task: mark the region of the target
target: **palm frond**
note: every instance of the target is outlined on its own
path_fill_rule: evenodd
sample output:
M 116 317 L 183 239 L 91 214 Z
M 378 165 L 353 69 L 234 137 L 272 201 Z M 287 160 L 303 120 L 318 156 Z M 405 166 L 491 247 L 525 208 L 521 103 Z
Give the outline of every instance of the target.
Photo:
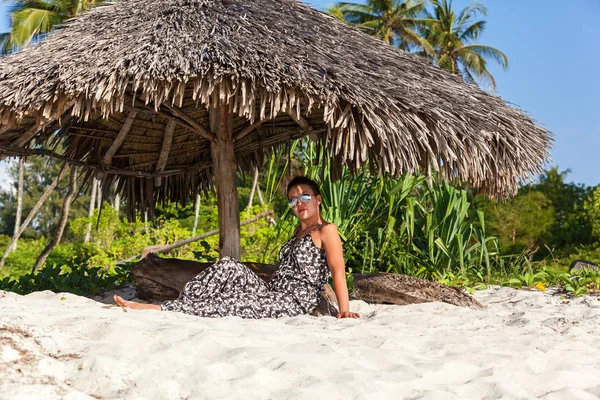
M 484 58 L 490 58 L 497 62 L 503 69 L 507 69 L 509 65 L 509 60 L 507 56 L 500 50 L 490 46 L 482 45 L 468 45 L 470 46 L 465 46 L 460 50 L 470 51 L 474 52 L 480 55 Z
M 395 7 L 395 13 L 402 14 L 408 17 L 415 17 L 422 13 L 425 9 L 425 2 L 421 0 L 417 1 L 406 0 L 399 6 Z
M 0 54 L 5 55 L 3 54 L 8 54 L 12 52 L 12 48 L 11 48 L 9 40 L 10 38 L 10 32 L 5 32 L 7 33 L 1 33 L 0 36 Z
M 477 39 L 485 29 L 486 25 L 486 21 L 481 20 L 471 25 L 462 32 L 459 37 L 461 41 L 466 42 L 472 41 Z
M 344 18 L 346 22 L 351 22 L 349 23 L 359 25 L 370 21 L 381 20 L 377 15 L 373 15 L 372 13 L 361 10 L 350 8 L 344 8 L 343 11 Z
M 37 36 L 48 32 L 64 21 L 64 17 L 51 10 L 39 9 L 24 9 L 12 14 L 12 26 L 10 34 L 10 46 L 14 48 L 26 46 Z
M 460 59 L 464 69 L 469 77 L 474 81 L 477 79 L 484 82 L 489 82 L 494 91 L 496 88 L 496 81 L 488 70 L 487 67 L 487 62 L 482 55 L 474 51 L 466 50 L 464 48 L 459 51 Z
M 451 72 L 455 72 L 454 69 L 454 61 L 450 56 L 449 54 L 443 54 L 441 55 L 440 55 L 436 63 L 437 66 L 441 68 Z
M 342 22 L 347 23 L 346 18 L 345 20 L 344 10 L 342 6 L 338 4 L 335 5 L 330 7 L 325 11 L 328 15 L 329 15 L 337 19 Z
M 431 43 L 426 38 L 422 36 L 418 33 L 409 29 L 405 29 L 402 33 L 403 42 L 404 41 L 410 44 L 416 45 L 418 48 L 423 49 L 428 56 L 434 55 L 435 51 Z
M 477 13 L 481 13 L 483 16 L 487 16 L 487 8 L 479 3 L 474 3 L 469 6 L 465 7 L 460 13 L 458 17 L 457 23 L 457 27 L 461 27 L 465 24 L 472 18 L 477 16 Z

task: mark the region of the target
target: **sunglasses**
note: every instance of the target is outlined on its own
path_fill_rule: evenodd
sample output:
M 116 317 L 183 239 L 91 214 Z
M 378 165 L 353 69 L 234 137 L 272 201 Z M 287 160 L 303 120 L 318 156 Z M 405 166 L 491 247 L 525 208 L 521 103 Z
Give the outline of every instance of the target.
M 302 201 L 302 203 L 306 204 L 310 202 L 312 200 L 312 196 L 309 194 L 302 194 L 296 197 L 292 197 L 288 202 L 289 207 L 293 209 L 297 206 L 298 202 L 298 200 Z

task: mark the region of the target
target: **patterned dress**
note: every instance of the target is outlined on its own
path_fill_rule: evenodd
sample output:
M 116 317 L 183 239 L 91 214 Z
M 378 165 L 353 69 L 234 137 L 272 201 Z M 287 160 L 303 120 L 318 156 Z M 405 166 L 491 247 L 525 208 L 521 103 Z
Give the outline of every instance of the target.
M 267 283 L 239 261 L 230 257 L 225 257 L 202 272 L 186 284 L 178 299 L 164 302 L 161 306 L 162 310 L 175 311 L 205 317 L 238 316 L 244 318 L 276 318 L 310 313 L 319 303 L 322 290 L 329 277 L 329 270 L 324 251 L 315 245 L 311 235 L 314 230 L 299 238 L 292 237 L 281 249 L 279 255 L 279 268 Z

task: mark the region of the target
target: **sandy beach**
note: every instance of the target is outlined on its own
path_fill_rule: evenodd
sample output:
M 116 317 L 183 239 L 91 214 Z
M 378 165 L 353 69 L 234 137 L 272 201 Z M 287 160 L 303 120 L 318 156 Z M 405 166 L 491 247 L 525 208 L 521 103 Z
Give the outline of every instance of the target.
M 548 294 L 503 288 L 493 288 L 475 293 L 475 297 L 488 309 L 479 311 L 438 303 L 404 306 L 370 305 L 360 301 L 351 301 L 351 308 L 361 313 L 361 320 L 303 316 L 278 320 L 204 319 L 177 313 L 106 308 L 102 302 L 66 293 L 39 292 L 24 296 L 0 291 L 0 399 L 313 399 L 317 398 L 338 399 L 594 399 L 600 396 L 600 300 L 587 296 L 567 301 Z

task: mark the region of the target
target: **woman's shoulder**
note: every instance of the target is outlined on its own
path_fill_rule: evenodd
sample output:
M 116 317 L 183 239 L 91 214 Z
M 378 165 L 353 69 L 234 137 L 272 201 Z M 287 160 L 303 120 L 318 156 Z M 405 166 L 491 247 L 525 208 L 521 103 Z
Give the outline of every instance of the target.
M 320 226 L 319 230 L 322 236 L 339 235 L 337 226 L 333 223 L 325 222 Z
M 322 230 L 336 230 L 337 232 L 337 227 L 334 223 L 328 222 L 327 223 L 326 221 L 322 223 L 319 229 Z

